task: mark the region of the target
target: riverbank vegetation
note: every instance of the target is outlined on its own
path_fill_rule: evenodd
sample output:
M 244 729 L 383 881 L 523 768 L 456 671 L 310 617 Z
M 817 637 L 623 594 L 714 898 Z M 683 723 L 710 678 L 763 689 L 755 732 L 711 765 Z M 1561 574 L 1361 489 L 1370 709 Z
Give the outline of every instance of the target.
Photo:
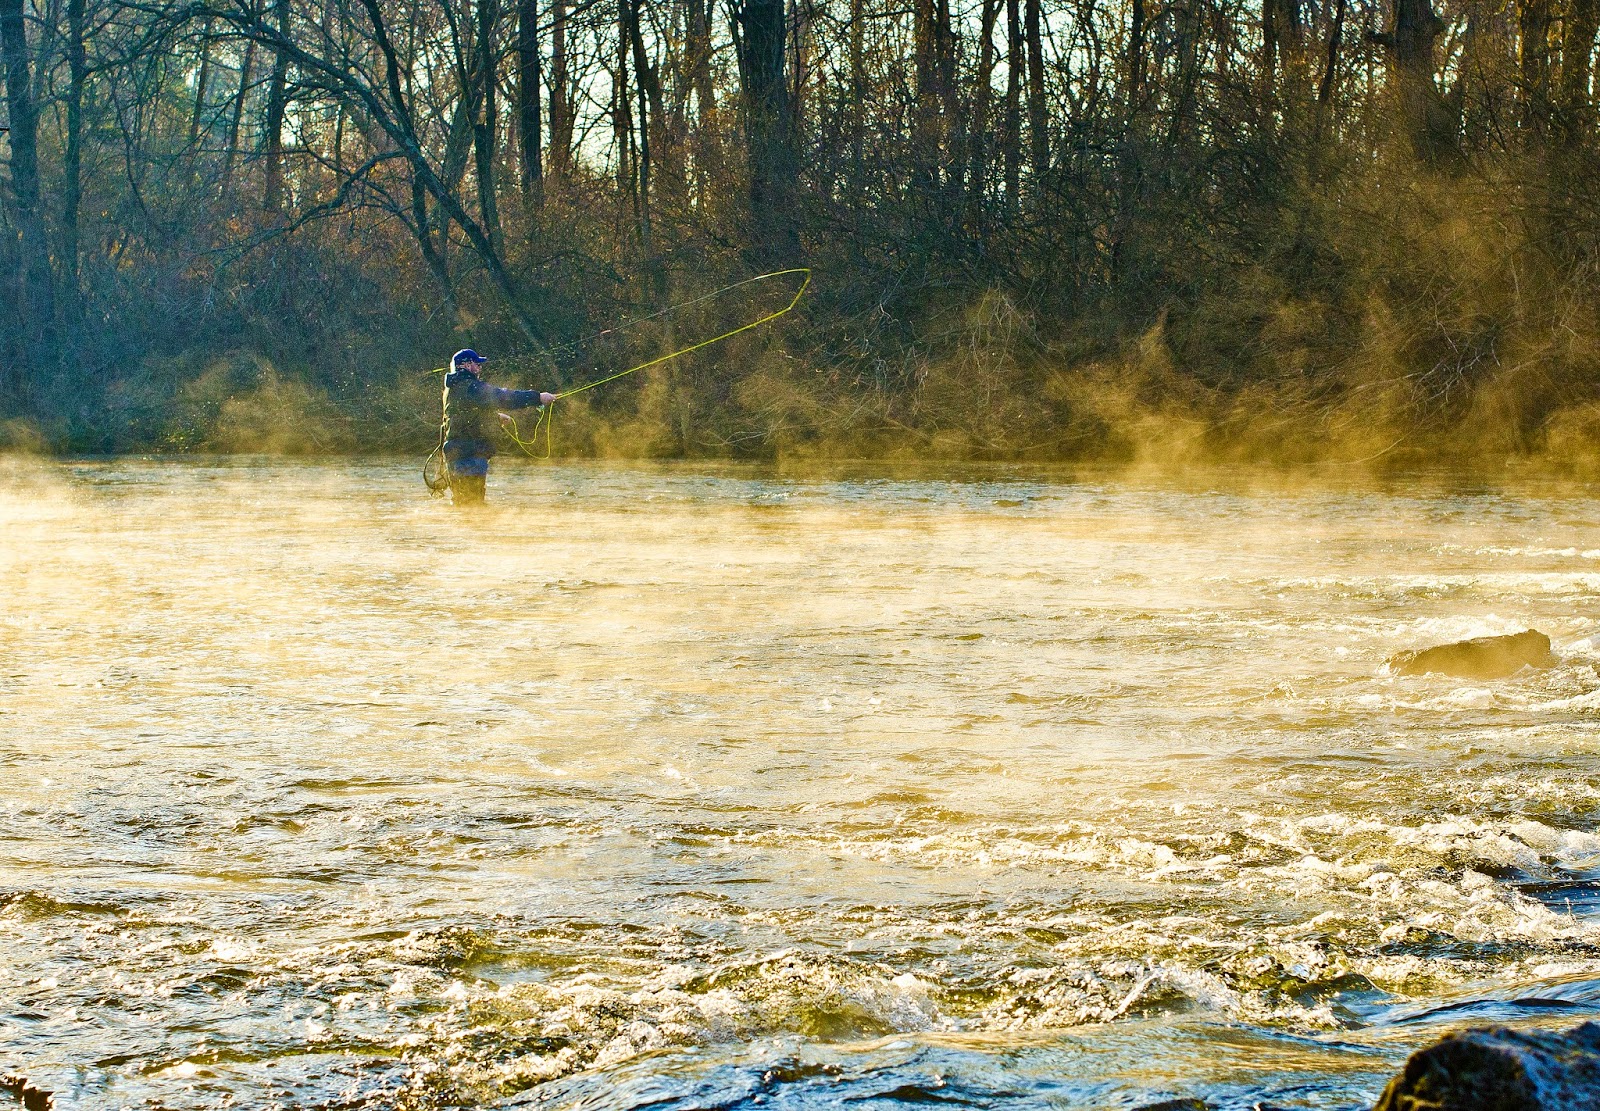
M 560 404 L 554 447 L 561 454 L 742 457 L 830 455 L 963 458 L 1494 463 L 1523 456 L 1586 469 L 1600 454 L 1600 152 L 1592 68 L 1599 0 L 1034 0 L 655 0 L 0 0 L 8 136 L 0 137 L 0 438 L 46 450 L 391 451 L 425 446 L 437 420 L 437 365 L 458 345 L 489 351 L 500 381 L 568 387 L 772 310 L 794 290 L 775 280 L 622 329 L 614 327 L 760 272 L 804 264 L 816 272 L 809 296 L 779 323 Z

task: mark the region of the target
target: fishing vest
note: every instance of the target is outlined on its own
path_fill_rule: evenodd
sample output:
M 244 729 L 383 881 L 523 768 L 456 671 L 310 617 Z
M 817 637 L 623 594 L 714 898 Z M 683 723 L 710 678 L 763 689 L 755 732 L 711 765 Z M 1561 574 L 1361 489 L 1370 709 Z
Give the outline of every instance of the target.
M 492 420 L 493 410 L 476 396 L 477 391 L 482 389 L 482 381 L 471 373 L 452 369 L 446 376 L 443 394 L 443 410 L 446 441 L 480 441 L 491 444 L 494 428 Z

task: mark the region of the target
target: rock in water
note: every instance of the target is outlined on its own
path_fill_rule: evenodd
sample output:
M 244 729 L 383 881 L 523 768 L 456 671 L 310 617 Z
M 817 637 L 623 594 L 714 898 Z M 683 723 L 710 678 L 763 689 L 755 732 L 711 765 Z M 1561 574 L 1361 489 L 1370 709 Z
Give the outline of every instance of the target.
M 1390 658 L 1388 664 L 1396 674 L 1413 675 L 1436 673 L 1471 679 L 1493 679 L 1511 675 L 1525 666 L 1548 668 L 1556 662 L 1548 636 L 1534 630 L 1528 630 L 1514 635 L 1484 637 L 1412 651 L 1400 652 Z
M 1575 1111 L 1600 1109 L 1600 1023 L 1589 1022 L 1563 1034 L 1543 1031 L 1521 1032 L 1502 1027 L 1470 1030 L 1450 1035 L 1437 1044 L 1411 1055 L 1402 1073 L 1389 1082 L 1373 1111 Z
M 0 1089 L 9 1093 L 13 1099 L 27 1111 L 53 1111 L 54 1105 L 53 1094 L 33 1087 L 23 1076 L 6 1075 L 0 1078 Z

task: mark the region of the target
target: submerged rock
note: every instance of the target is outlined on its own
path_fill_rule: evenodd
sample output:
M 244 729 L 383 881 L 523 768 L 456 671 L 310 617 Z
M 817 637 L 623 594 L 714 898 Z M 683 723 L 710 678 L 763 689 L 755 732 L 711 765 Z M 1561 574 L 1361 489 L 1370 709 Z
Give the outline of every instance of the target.
M 1417 650 L 1400 652 L 1389 658 L 1388 665 L 1394 673 L 1404 675 L 1435 673 L 1470 679 L 1493 679 L 1511 675 L 1525 666 L 1547 668 L 1556 662 L 1548 636 L 1534 629 L 1511 635 L 1484 637 Z
M 54 1106 L 53 1094 L 33 1087 L 23 1076 L 6 1075 L 0 1077 L 0 1091 L 6 1092 L 27 1111 L 51 1111 Z
M 1600 1023 L 1589 1022 L 1564 1033 L 1537 1031 L 1523 1032 L 1500 1027 L 1462 1031 L 1412 1055 L 1399 1075 L 1390 1081 L 1373 1111 L 1542 1111 L 1600 1109 Z

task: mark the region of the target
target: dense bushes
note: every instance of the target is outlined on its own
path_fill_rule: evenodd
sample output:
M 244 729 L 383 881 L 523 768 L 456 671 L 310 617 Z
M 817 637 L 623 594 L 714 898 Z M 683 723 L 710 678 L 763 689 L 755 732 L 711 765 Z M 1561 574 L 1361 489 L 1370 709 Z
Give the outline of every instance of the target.
M 1341 2 L 1274 18 L 1218 0 L 1161 5 L 1075 0 L 877 8 L 863 1 L 790 6 L 782 96 L 700 0 L 602 10 L 552 3 L 535 35 L 542 71 L 513 49 L 531 7 L 454 0 L 390 0 L 355 11 L 292 2 L 174 7 L 91 0 L 84 12 L 32 7 L 26 73 L 37 90 L 41 233 L 32 233 L 14 156 L 0 268 L 0 440 L 65 451 L 417 452 L 433 441 L 440 364 L 455 346 L 488 350 L 499 379 L 551 389 L 592 380 L 771 311 L 794 288 L 779 281 L 695 300 L 758 271 L 802 263 L 815 269 L 813 293 L 778 323 L 561 403 L 551 444 L 559 455 L 1098 459 L 1146 464 L 1339 462 L 1495 466 L 1514 458 L 1586 470 L 1600 457 L 1600 183 L 1583 27 L 1573 16 L 1537 87 L 1517 60 L 1520 30 L 1474 0 L 1446 10 L 1437 40 L 1411 36 L 1404 58 L 1391 31 L 1435 25 L 1421 0 L 1394 0 L 1388 32 L 1357 35 Z M 51 261 L 52 311 L 31 311 L 40 234 Z M 534 132 L 513 93 L 542 80 Z

